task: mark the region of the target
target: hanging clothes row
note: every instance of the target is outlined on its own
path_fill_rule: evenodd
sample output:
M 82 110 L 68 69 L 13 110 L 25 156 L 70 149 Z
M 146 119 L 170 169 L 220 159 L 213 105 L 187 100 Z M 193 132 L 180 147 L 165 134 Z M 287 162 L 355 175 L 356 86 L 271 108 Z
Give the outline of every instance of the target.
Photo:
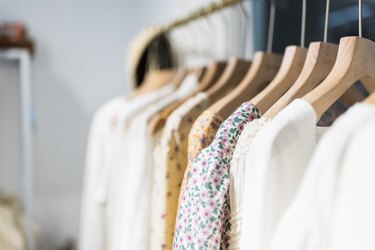
M 375 201 L 371 192 L 374 188 L 371 144 L 375 139 L 375 43 L 361 37 L 361 1 L 359 1 L 360 37 L 343 37 L 338 45 L 327 43 L 325 34 L 324 42 L 315 42 L 304 48 L 306 1 L 303 0 L 301 39 L 301 46 L 287 46 L 284 55 L 272 54 L 272 38 L 276 5 L 271 0 L 268 52 L 256 52 L 251 62 L 235 58 L 225 62 L 214 62 L 202 68 L 192 69 L 181 68 L 175 71 L 161 71 L 149 73 L 141 87 L 127 97 L 116 97 L 105 104 L 94 114 L 89 135 L 83 193 L 79 250 L 176 249 L 253 249 L 257 250 L 350 249 L 375 249 L 375 215 Z M 329 4 L 327 0 L 325 31 L 328 23 Z

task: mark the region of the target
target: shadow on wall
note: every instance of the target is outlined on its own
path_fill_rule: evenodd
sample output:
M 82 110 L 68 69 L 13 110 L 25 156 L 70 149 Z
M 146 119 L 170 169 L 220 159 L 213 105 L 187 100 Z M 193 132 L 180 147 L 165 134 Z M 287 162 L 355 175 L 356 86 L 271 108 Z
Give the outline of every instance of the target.
M 69 88 L 68 79 L 64 79 L 54 73 L 49 66 L 48 53 L 41 42 L 38 46 L 38 54 L 33 60 L 33 97 L 36 113 L 36 128 L 34 140 L 35 144 L 35 162 L 34 177 L 35 187 L 34 198 L 36 221 L 41 225 L 41 249 L 46 250 L 61 248 L 69 238 L 77 240 L 79 221 L 80 192 L 87 134 L 90 118 L 90 114 L 85 113 L 83 108 L 77 97 Z M 20 153 L 20 135 L 18 71 L 17 64 L 1 61 L 0 68 L 0 187 L 20 197 L 21 178 Z

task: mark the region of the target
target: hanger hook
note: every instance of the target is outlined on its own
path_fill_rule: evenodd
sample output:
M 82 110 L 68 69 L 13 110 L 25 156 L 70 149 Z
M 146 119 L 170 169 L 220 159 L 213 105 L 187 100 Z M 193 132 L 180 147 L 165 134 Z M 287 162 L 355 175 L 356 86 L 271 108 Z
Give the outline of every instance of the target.
M 326 7 L 325 18 L 324 33 L 324 40 L 325 44 L 327 42 L 328 32 L 328 28 L 329 16 L 330 4 L 330 0 L 326 0 Z
M 359 0 L 358 5 L 359 5 L 358 7 L 358 11 L 359 27 L 359 37 L 362 37 L 362 0 Z
M 270 0 L 270 7 L 269 24 L 268 29 L 267 46 L 267 53 L 272 53 L 273 41 L 274 29 L 275 19 L 275 15 L 276 5 L 275 0 Z
M 306 20 L 306 0 L 302 0 L 302 15 L 301 30 L 301 34 L 300 45 L 303 49 L 305 46 L 305 36 Z

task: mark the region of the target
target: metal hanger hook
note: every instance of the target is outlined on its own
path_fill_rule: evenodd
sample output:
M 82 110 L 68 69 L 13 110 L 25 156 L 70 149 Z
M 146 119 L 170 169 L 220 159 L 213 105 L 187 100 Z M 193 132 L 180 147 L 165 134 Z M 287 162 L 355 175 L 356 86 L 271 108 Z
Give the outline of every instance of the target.
M 328 28 L 329 16 L 330 4 L 330 0 L 326 0 L 326 7 L 325 18 L 324 33 L 324 40 L 325 44 L 327 42 L 328 32 Z
M 269 23 L 268 29 L 267 46 L 267 53 L 272 53 L 273 41 L 274 30 L 275 20 L 275 15 L 276 5 L 275 0 L 270 0 L 270 6 Z
M 359 27 L 359 37 L 362 37 L 362 0 L 359 0 L 358 5 L 358 17 L 359 23 L 358 21 Z
M 301 34 L 300 45 L 303 49 L 305 46 L 305 36 L 306 20 L 306 0 L 302 0 L 302 13 L 301 30 Z

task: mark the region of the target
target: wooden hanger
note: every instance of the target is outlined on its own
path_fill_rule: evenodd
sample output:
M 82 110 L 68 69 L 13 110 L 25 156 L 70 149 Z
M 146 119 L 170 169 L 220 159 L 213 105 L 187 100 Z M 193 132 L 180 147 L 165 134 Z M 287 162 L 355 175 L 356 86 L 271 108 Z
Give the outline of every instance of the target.
M 197 88 L 188 96 L 171 104 L 163 109 L 152 117 L 148 125 L 148 131 L 152 134 L 154 134 L 165 125 L 166 120 L 171 113 L 183 103 L 188 99 L 193 96 L 200 92 L 204 91 L 219 79 L 225 68 L 226 62 L 215 62 L 210 64 L 207 68 L 202 80 Z
M 375 105 L 375 92 L 374 92 L 368 96 L 364 101 L 364 103 Z
M 178 69 L 176 73 L 175 74 L 175 75 L 171 81 L 171 83 L 175 85 L 176 87 L 180 86 L 183 81 L 187 75 L 189 71 L 189 70 L 185 68 L 181 68 L 179 69 Z
M 206 91 L 207 94 L 211 101 L 214 102 L 226 94 L 227 94 L 227 91 L 234 89 L 244 78 L 250 67 L 251 63 L 248 61 L 235 58 L 231 58 L 228 62 L 225 68 L 223 73 L 216 83 Z
M 216 103 L 209 108 L 211 111 L 219 115 L 224 119 L 225 119 L 239 106 L 245 101 L 254 96 L 261 90 L 273 79 L 277 72 L 280 66 L 282 59 L 281 55 L 263 52 L 256 52 L 253 59 L 252 64 L 249 70 L 239 85 L 231 92 L 226 96 Z
M 195 94 L 205 90 L 212 86 L 219 78 L 223 72 L 226 65 L 226 62 L 221 62 L 217 61 L 210 64 L 207 68 L 203 76 L 197 89 L 193 91 L 192 95 L 196 95 Z
M 275 76 L 280 66 L 282 60 L 282 56 L 277 54 L 272 54 L 272 48 L 274 28 L 276 7 L 276 3 L 275 0 L 270 0 L 270 9 L 268 33 L 267 44 L 267 52 L 255 52 L 253 59 L 252 64 L 241 83 L 231 92 L 226 96 L 209 108 L 213 112 L 217 114 L 222 118 L 225 119 L 243 102 L 252 98 L 268 84 Z
M 253 103 L 262 113 L 265 113 L 293 84 L 301 73 L 306 57 L 307 51 L 304 47 L 305 34 L 306 14 L 306 0 L 302 0 L 302 11 L 301 32 L 300 47 L 296 46 L 289 46 L 285 49 L 285 53 L 283 59 L 280 69 L 276 76 L 270 84 L 260 93 L 249 102 Z
M 325 79 L 333 67 L 336 59 L 338 49 L 338 45 L 329 43 L 321 42 L 314 42 L 310 44 L 307 53 L 306 59 L 301 73 L 298 78 L 289 90 L 274 104 L 271 107 L 264 115 L 264 117 L 272 118 L 288 104 L 296 98 L 302 97 L 313 89 Z
M 201 67 L 195 68 L 189 71 L 188 73 L 195 73 L 195 74 L 197 77 L 199 82 L 201 82 L 206 72 L 207 68 L 208 67 L 203 66 L 205 67 Z
M 148 72 L 145 78 L 140 87 L 134 91 L 133 96 L 139 96 L 143 94 L 160 88 L 170 83 L 173 78 L 176 74 L 176 70 L 174 69 L 164 69 L 162 70 L 153 70 Z
M 285 51 L 285 53 L 281 64 L 280 69 L 275 77 L 270 84 L 250 101 L 253 104 L 262 112 L 266 112 L 272 104 L 273 104 L 288 90 L 298 77 L 301 73 L 306 56 L 307 52 L 307 49 L 296 46 L 288 46 Z
M 313 90 L 303 97 L 303 99 L 310 103 L 316 111 L 318 118 L 359 79 L 361 81 L 368 91 L 372 92 L 375 88 L 375 43 L 362 37 L 353 36 L 351 37 L 347 37 L 341 38 L 336 61 L 332 70 L 323 82 Z

